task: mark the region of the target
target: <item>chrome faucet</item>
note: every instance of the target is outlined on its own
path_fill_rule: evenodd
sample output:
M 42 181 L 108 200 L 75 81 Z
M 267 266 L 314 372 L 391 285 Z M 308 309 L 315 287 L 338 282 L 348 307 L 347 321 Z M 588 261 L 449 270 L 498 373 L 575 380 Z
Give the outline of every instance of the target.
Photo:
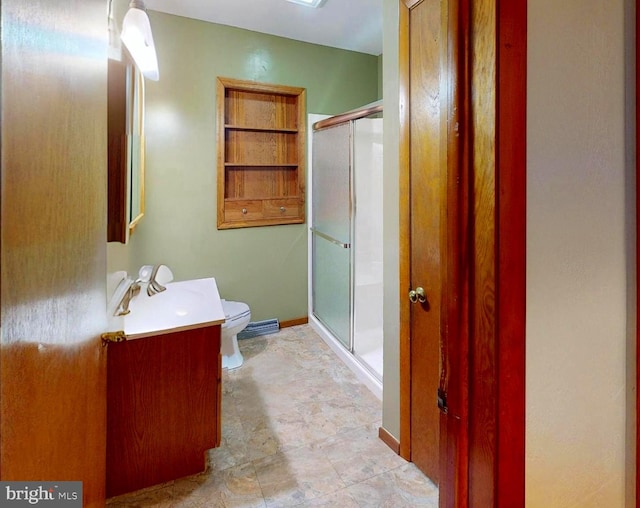
M 152 296 L 158 293 L 166 290 L 166 287 L 160 284 L 156 279 L 158 271 L 161 265 L 155 265 L 150 276 L 147 286 L 147 292 L 148 296 Z
M 130 312 L 129 306 L 132 298 L 136 296 L 140 291 L 141 288 L 139 279 L 131 283 L 124 294 L 120 302 L 117 307 L 114 315 L 119 316 L 123 316 L 129 314 Z
M 128 286 L 116 308 L 114 316 L 123 316 L 130 313 L 129 305 L 132 299 L 139 294 L 143 284 L 147 286 L 146 291 L 148 296 L 153 296 L 161 292 L 166 290 L 166 287 L 160 284 L 156 279 L 160 265 L 155 265 L 150 273 L 148 270 L 150 266 L 143 267 L 144 271 L 141 268 L 140 277 L 135 280 L 127 279 Z M 123 279 L 122 283 L 126 283 Z

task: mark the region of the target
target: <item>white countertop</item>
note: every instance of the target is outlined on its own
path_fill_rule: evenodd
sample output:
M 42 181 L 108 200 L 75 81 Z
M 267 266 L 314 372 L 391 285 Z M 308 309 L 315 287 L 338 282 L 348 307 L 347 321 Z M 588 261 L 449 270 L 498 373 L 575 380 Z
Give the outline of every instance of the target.
M 219 325 L 225 322 L 225 317 L 215 278 L 204 278 L 170 283 L 166 284 L 166 290 L 150 297 L 146 293 L 145 285 L 138 295 L 132 299 L 129 308 L 131 312 L 124 317 L 124 332 L 129 340 L 210 326 Z

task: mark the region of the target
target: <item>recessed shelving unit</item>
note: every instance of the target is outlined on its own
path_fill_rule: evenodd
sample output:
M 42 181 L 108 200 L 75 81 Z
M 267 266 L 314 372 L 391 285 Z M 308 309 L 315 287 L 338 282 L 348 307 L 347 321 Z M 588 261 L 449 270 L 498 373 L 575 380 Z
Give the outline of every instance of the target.
M 267 84 L 219 77 L 217 81 L 217 124 L 218 162 L 217 225 L 219 229 L 303 223 L 305 219 L 306 93 L 304 88 Z

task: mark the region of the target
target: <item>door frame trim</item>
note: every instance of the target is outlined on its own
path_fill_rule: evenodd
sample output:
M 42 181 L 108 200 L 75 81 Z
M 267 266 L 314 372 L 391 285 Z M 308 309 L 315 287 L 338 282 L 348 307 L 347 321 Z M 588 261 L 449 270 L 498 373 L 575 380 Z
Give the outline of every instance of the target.
M 400 412 L 400 429 L 399 446 L 400 456 L 407 460 L 411 460 L 411 362 L 410 333 L 410 307 L 405 296 L 411 285 L 410 260 L 410 203 L 404 199 L 400 199 L 399 216 L 400 243 L 399 248 L 399 293 L 400 297 L 399 314 L 400 320 L 399 324 Z M 409 75 L 409 10 L 415 2 L 399 0 L 399 109 L 400 113 L 399 124 L 399 196 L 408 196 L 410 191 L 410 115 L 409 104 L 410 100 Z
M 495 171 L 488 183 L 493 189 L 492 200 L 485 205 L 493 211 L 493 223 L 484 226 L 479 222 L 469 220 L 469 238 L 492 234 L 494 276 L 492 280 L 495 302 L 492 327 L 480 327 L 473 287 L 477 280 L 474 268 L 479 262 L 479 254 L 474 248 L 464 261 L 470 269 L 462 284 L 471 289 L 467 302 L 462 302 L 469 310 L 469 323 L 463 333 L 471 338 L 468 351 L 465 344 L 453 344 L 461 357 L 457 359 L 460 372 L 450 375 L 471 380 L 479 377 L 479 366 L 469 363 L 469 356 L 474 356 L 474 346 L 490 348 L 489 363 L 482 372 L 485 377 L 488 371 L 493 378 L 479 400 L 476 391 L 462 386 L 468 397 L 468 423 L 456 426 L 441 453 L 441 464 L 454 464 L 463 477 L 441 482 L 441 505 L 466 506 L 470 497 L 491 499 L 494 506 L 524 506 L 525 378 L 526 248 L 526 128 L 526 54 L 527 0 L 458 0 L 459 15 L 471 25 L 470 29 L 463 24 L 458 40 L 465 61 L 460 64 L 461 105 L 471 85 L 471 59 L 486 58 L 495 71 Z M 406 294 L 410 284 L 410 205 L 404 199 L 400 204 L 400 456 L 411 460 L 411 403 L 410 312 Z M 400 90 L 399 187 L 401 196 L 408 196 L 410 151 L 409 138 L 409 10 L 418 2 L 410 0 L 399 0 L 399 86 Z M 470 12 L 481 4 L 495 11 L 495 47 L 487 49 L 487 54 L 471 54 L 467 41 L 474 25 Z M 484 449 L 478 450 L 478 434 L 487 420 L 495 425 L 495 436 L 491 439 L 481 439 Z M 472 172 L 473 132 L 460 148 Z M 488 471 L 480 479 L 473 474 L 473 465 L 480 466 L 479 459 Z M 461 113 L 467 125 L 471 125 L 473 103 Z M 482 410 L 482 426 L 477 418 Z M 469 200 L 482 198 L 469 194 Z M 473 336 L 477 333 L 488 333 L 483 337 Z
M 640 245 L 640 208 L 638 205 L 638 196 L 640 189 L 640 160 L 637 153 L 640 127 L 640 103 L 638 100 L 637 88 L 640 77 L 640 72 L 638 67 L 640 63 L 640 45 L 638 39 L 638 28 L 640 25 L 640 14 L 638 11 L 638 1 L 635 1 L 635 63 L 636 67 L 635 72 L 635 145 L 635 176 L 636 180 L 635 185 L 636 229 L 635 252 L 636 284 L 636 372 L 635 380 L 636 384 L 635 431 L 636 435 L 635 464 L 635 494 L 636 506 L 640 506 L 640 468 L 638 468 L 638 459 L 640 456 L 640 427 L 638 419 L 640 412 L 640 392 L 637 390 L 640 385 L 640 338 L 640 327 L 637 321 L 640 314 L 640 262 L 638 256 Z
M 498 426 L 496 504 L 504 507 L 524 506 L 525 500 L 526 336 L 526 160 L 527 142 L 526 138 L 527 82 L 527 0 L 497 0 L 497 147 L 497 233 L 498 253 L 496 261 L 497 289 L 497 380 L 496 409 Z

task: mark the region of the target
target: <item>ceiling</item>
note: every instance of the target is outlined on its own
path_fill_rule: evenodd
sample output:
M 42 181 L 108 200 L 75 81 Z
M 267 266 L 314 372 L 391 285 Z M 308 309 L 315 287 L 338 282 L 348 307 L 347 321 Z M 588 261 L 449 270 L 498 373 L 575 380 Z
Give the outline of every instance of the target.
M 284 0 L 145 0 L 146 7 L 151 10 L 227 25 L 312 43 L 377 55 L 382 53 L 382 0 L 329 0 L 320 8 L 314 9 Z

